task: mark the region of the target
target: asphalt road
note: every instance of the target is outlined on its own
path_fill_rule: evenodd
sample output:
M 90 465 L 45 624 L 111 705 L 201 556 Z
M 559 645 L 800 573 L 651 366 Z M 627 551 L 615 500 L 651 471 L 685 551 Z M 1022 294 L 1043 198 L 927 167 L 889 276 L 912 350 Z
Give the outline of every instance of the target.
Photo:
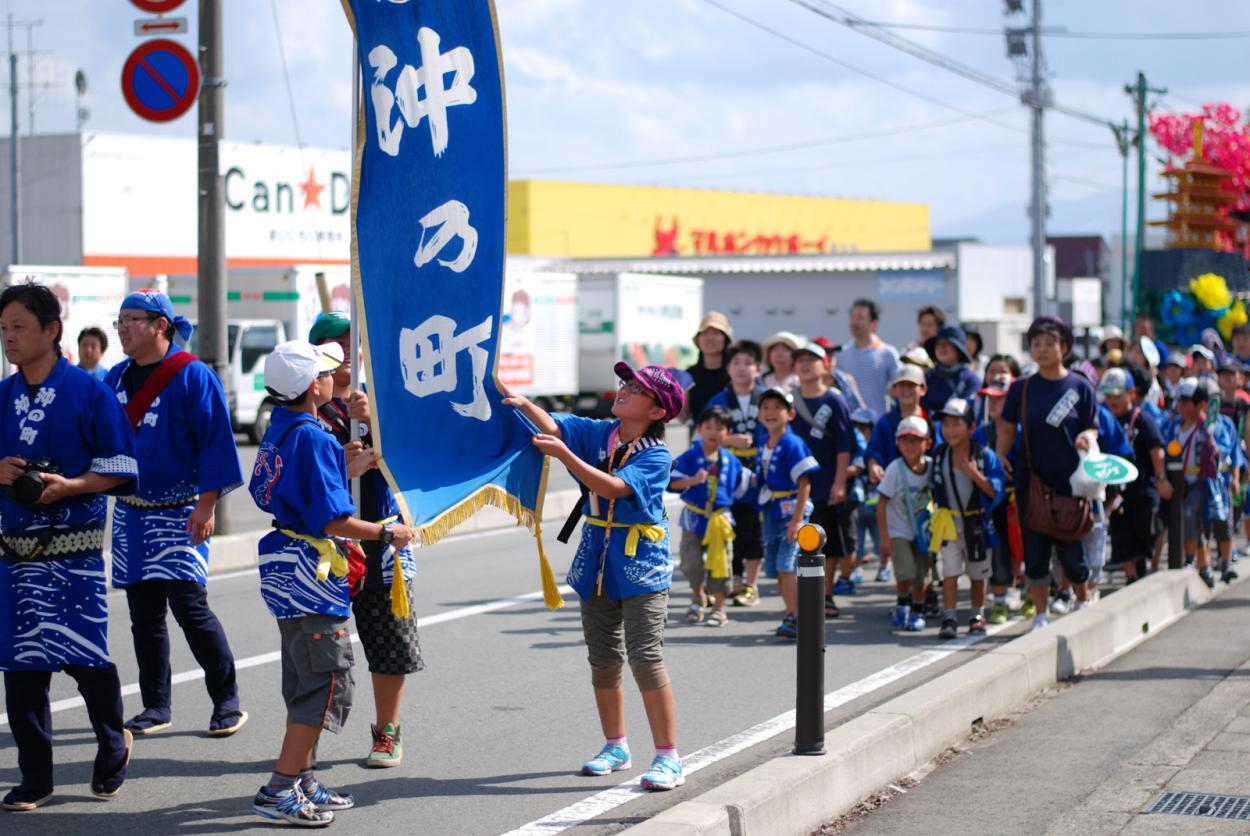
M 411 677 L 403 708 L 406 754 L 402 767 L 378 772 L 358 765 L 368 748 L 372 698 L 362 652 L 357 654 L 357 704 L 344 735 L 323 737 L 320 775 L 327 784 L 356 796 L 358 808 L 341 814 L 336 826 L 353 832 L 504 833 L 542 819 L 555 820 L 543 833 L 574 825 L 576 833 L 612 833 L 789 750 L 793 731 L 777 722 L 734 746 L 725 741 L 794 707 L 795 649 L 771 635 L 780 614 L 776 588 L 766 584 L 759 608 L 731 610 L 731 622 L 719 630 L 679 623 L 686 604 L 682 582 L 672 602 L 666 654 L 679 706 L 679 741 L 683 755 L 704 765 L 680 791 L 663 794 L 614 793 L 627 803 L 615 805 L 601 793 L 641 774 L 653 753 L 636 688 L 627 682 L 627 718 L 635 755 L 635 769 L 607 778 L 580 778 L 576 770 L 601 744 L 575 604 L 550 612 L 533 599 L 514 600 L 539 588 L 534 546 L 523 531 L 510 530 L 452 538 L 421 552 L 415 593 L 428 669 Z M 129 780 L 116 800 L 99 802 L 86 791 L 95 744 L 83 708 L 70 704 L 54 713 L 58 789 L 55 801 L 40 810 L 2 819 L 7 832 L 65 834 L 259 832 L 266 825 L 249 812 L 250 797 L 272 768 L 284 722 L 277 661 L 277 629 L 260 600 L 256 574 L 238 571 L 212 579 L 209 598 L 229 633 L 237 660 L 243 703 L 252 720 L 236 737 L 220 740 L 204 736 L 211 707 L 184 641 L 171 623 L 175 675 L 174 722 L 171 730 L 137 742 Z M 1005 640 L 1005 633 L 971 645 L 961 641 L 950 653 L 917 669 L 917 655 L 938 645 L 934 629 L 919 635 L 892 634 L 886 622 L 891 596 L 885 584 L 869 583 L 827 627 L 826 690 L 843 694 L 826 719 L 834 725 Z M 123 598 L 115 593 L 110 599 L 111 647 L 125 685 L 137 681 Z M 0 726 L 0 786 L 17 782 L 16 752 L 6 724 Z M 549 536 L 546 545 L 560 577 L 573 553 Z M 74 701 L 73 681 L 57 675 L 52 699 Z M 883 687 L 862 680 L 882 670 L 894 672 Z M 141 709 L 136 693 L 125 696 L 128 716 Z

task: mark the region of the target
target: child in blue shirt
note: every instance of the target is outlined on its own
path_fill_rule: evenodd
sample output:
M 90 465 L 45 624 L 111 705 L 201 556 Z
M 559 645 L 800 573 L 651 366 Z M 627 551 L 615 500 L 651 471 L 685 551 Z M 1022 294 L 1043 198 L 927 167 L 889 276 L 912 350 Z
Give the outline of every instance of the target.
M 721 407 L 708 407 L 697 417 L 696 428 L 700 441 L 685 452 L 674 463 L 669 489 L 681 491 L 684 507 L 678 522 L 681 532 L 679 551 L 681 568 L 690 583 L 693 601 L 688 610 L 687 623 L 720 628 L 726 622 L 725 599 L 730 576 L 732 543 L 735 537 L 730 506 L 750 487 L 750 476 L 735 457 L 723 447 L 731 421 L 728 411 Z M 713 597 L 713 608 L 704 621 L 707 592 Z
M 598 420 L 568 415 L 551 415 L 522 397 L 510 394 L 502 402 L 520 410 L 539 429 L 532 442 L 545 454 L 559 460 L 590 493 L 581 511 L 587 518 L 566 581 L 579 595 L 583 629 L 601 726 L 606 739 L 601 751 L 583 765 L 581 774 L 603 776 L 632 766 L 624 722 L 623 668 L 627 659 L 642 695 L 657 753 L 640 783 L 647 790 L 670 790 L 685 783 L 684 769 L 677 750 L 675 698 L 662 656 L 672 568 L 664 495 L 669 482 L 673 457 L 663 442 L 665 425 L 680 414 L 685 395 L 666 368 L 650 366 L 635 370 L 622 361 L 613 368 L 622 384 L 611 410 L 616 420 Z
M 789 427 L 796 414 L 791 393 L 769 388 L 759 398 L 759 419 L 768 432 L 768 437 L 761 447 L 759 471 L 764 474 L 758 500 L 763 516 L 764 573 L 778 578 L 785 609 L 782 623 L 774 632 L 781 638 L 797 638 L 797 531 L 811 514 L 811 476 L 821 469 L 806 444 Z
M 272 422 L 259 448 L 248 490 L 260 510 L 273 514 L 275 529 L 259 542 L 259 569 L 262 599 L 278 622 L 281 640 L 282 690 L 287 709 L 286 732 L 274 772 L 253 800 L 253 812 L 280 823 L 311 827 L 326 826 L 334 820 L 334 812 L 352 808 L 355 801 L 320 784 L 312 771 L 313 751 L 323 729 L 338 733 L 351 709 L 353 657 L 348 627 L 351 591 L 346 539 L 378 541 L 401 550 L 415 537 L 416 531 L 407 525 L 369 523 L 355 518 L 344 448 L 318 424 L 317 410 L 332 399 L 334 370 L 343 360 L 342 350 L 336 343 L 318 347 L 299 340 L 280 344 L 265 360 L 265 388 L 282 405 L 273 411 Z
M 729 411 L 732 422 L 726 444 L 745 469 L 753 473 L 758 460 L 758 449 L 766 432 L 758 420 L 758 401 L 765 388 L 758 382 L 762 350 L 757 343 L 743 340 L 731 345 L 726 354 L 730 385 L 708 401 L 707 406 L 722 406 Z M 756 606 L 759 600 L 757 585 L 763 554 L 761 520 L 753 487 L 734 502 L 731 509 L 735 527 L 733 562 L 734 587 L 731 593 L 735 606 Z

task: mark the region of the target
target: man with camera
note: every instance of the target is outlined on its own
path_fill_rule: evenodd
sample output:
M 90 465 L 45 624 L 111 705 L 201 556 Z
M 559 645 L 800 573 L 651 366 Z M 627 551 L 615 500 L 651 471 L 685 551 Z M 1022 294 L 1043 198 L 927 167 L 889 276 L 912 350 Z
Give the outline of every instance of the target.
M 214 707 L 207 730 L 211 736 L 231 736 L 248 720 L 240 707 L 234 661 L 223 627 L 207 603 L 209 542 L 220 497 L 243 484 L 228 408 L 222 385 L 212 370 L 173 343 L 176 334 L 185 342 L 193 332 L 191 322 L 174 314 L 170 297 L 156 290 L 141 290 L 124 298 L 115 326 L 127 360 L 110 369 L 105 382 L 125 408 L 126 430 L 134 436 L 139 475 L 137 489 L 119 497 L 114 509 L 112 533 L 112 585 L 126 590 L 138 667 L 143 711 L 125 724 L 134 734 L 150 734 L 168 727 L 172 720 L 172 691 L 166 611 L 171 610 L 205 676 L 205 684 Z
M 109 658 L 103 545 L 108 493 L 129 492 L 137 472 L 132 433 L 127 432 L 120 406 L 104 384 L 61 357 L 61 305 L 49 288 L 29 282 L 8 287 L 0 295 L 0 324 L 5 355 L 19 370 L 0 382 L 0 549 L 0 670 L 4 671 L 7 716 L 18 748 L 21 784 L 4 795 L 2 806 L 9 811 L 30 811 L 47 802 L 53 793 L 52 729 L 49 694 L 52 672 L 63 671 L 75 679 L 99 745 L 89 790 L 101 799 L 115 797 L 126 777 L 132 739 L 123 726 L 121 688 L 117 670 Z

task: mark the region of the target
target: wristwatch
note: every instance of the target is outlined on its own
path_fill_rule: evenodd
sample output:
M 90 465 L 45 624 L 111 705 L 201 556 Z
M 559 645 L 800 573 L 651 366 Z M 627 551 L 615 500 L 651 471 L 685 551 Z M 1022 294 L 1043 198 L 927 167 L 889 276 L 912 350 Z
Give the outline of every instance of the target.
M 390 546 L 393 544 L 394 536 L 393 524 L 387 523 L 382 526 L 381 534 L 379 540 L 383 546 Z

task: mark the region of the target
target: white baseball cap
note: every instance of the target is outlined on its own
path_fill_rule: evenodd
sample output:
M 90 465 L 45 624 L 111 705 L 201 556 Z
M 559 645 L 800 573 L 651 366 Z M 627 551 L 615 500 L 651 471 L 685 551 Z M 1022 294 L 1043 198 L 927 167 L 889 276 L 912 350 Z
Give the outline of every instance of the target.
M 273 395 L 288 401 L 298 400 L 317 377 L 323 372 L 335 370 L 342 364 L 344 357 L 341 345 L 332 342 L 317 346 L 303 340 L 292 340 L 278 345 L 265 359 L 264 374 L 265 388 Z
M 904 436 L 912 436 L 929 439 L 929 430 L 927 422 L 922 418 L 918 416 L 910 416 L 901 420 L 896 431 L 896 438 L 900 438 Z

